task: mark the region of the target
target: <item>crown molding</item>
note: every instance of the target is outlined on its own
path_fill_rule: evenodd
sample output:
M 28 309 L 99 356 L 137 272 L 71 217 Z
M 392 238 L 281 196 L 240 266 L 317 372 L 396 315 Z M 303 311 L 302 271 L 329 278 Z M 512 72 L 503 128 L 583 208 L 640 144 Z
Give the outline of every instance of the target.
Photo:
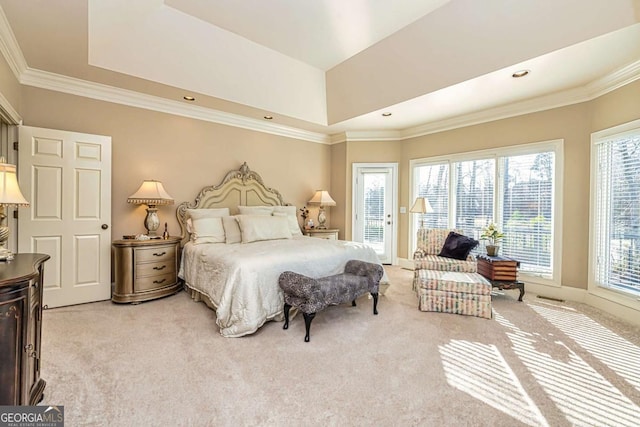
M 255 119 L 207 108 L 191 105 L 186 105 L 182 102 L 93 82 L 35 69 L 28 68 L 20 76 L 19 80 L 21 84 L 109 102 L 206 121 L 275 135 L 288 137 L 327 145 L 331 139 L 325 134 L 307 131 L 287 126 L 270 123 Z
M 0 51 L 7 62 L 17 80 L 19 80 L 22 73 L 28 68 L 26 60 L 24 57 L 4 12 L 4 11 L 0 5 Z
M 331 144 L 336 144 L 344 142 L 365 141 L 369 142 L 396 141 L 403 138 L 401 131 L 393 130 L 388 130 L 386 131 L 347 131 L 331 135 Z

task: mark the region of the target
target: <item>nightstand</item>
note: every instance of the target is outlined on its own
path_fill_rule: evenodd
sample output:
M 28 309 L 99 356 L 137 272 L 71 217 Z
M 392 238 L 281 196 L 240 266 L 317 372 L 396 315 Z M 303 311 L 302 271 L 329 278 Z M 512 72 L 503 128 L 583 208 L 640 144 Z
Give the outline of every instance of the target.
M 333 240 L 338 240 L 339 229 L 309 229 L 303 231 L 305 236 L 308 236 L 318 238 Z
M 180 241 L 180 237 L 172 237 L 166 240 L 162 239 L 145 240 L 117 240 L 113 242 L 115 266 L 115 284 L 112 295 L 112 301 L 116 303 L 136 303 L 151 300 L 170 295 L 178 291 L 181 287 L 177 277 L 178 267 L 178 258 Z

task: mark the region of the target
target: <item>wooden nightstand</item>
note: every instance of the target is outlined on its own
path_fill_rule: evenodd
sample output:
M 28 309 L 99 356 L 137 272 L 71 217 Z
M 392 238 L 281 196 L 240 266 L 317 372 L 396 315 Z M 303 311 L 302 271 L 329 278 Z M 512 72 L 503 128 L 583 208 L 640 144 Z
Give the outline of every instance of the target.
M 178 291 L 181 287 L 177 277 L 178 269 L 178 259 L 180 238 L 172 237 L 166 240 L 158 239 L 142 241 L 138 240 L 117 240 L 113 242 L 115 266 L 115 284 L 112 295 L 112 301 L 118 303 L 136 303 L 151 300 L 170 295 Z
M 333 240 L 338 240 L 339 229 L 309 229 L 303 231 L 305 236 L 308 236 L 318 238 Z

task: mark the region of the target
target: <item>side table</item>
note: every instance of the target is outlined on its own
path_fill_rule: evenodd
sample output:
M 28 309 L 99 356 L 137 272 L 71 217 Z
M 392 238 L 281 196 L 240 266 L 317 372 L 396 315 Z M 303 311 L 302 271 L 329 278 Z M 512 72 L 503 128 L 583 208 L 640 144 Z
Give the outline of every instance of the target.
M 115 284 L 111 300 L 116 303 L 138 303 L 174 294 L 181 289 L 181 284 L 177 279 L 180 242 L 180 237 L 171 237 L 167 239 L 139 240 L 131 239 L 113 241 L 115 268 Z
M 483 276 L 491 283 L 492 287 L 496 287 L 501 290 L 519 289 L 520 293 L 518 300 L 521 302 L 525 293 L 524 282 L 517 280 L 517 270 L 520 263 L 516 260 L 511 258 L 499 256 L 491 256 L 483 254 L 477 256 L 477 260 L 478 272 Z

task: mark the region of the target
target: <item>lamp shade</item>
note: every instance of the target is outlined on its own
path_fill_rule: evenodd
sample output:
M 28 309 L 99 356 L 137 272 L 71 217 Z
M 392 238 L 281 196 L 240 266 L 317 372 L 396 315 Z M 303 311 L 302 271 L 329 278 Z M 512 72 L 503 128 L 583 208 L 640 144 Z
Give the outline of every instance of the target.
M 310 204 L 318 204 L 322 206 L 336 206 L 336 202 L 332 198 L 326 190 L 317 190 L 313 197 L 307 202 Z
M 412 213 L 421 213 L 421 214 L 434 212 L 428 200 L 424 197 L 417 197 L 413 205 L 410 209 L 411 214 Z
M 154 180 L 145 180 L 135 193 L 128 197 L 127 202 L 135 204 L 160 205 L 169 205 L 174 203 L 174 199 L 166 192 L 161 182 Z
M 11 164 L 5 163 L 3 158 L 0 158 L 0 205 L 7 206 L 12 206 L 16 207 L 21 206 L 25 207 L 29 206 L 29 202 L 24 197 L 18 185 L 16 173 L 16 166 Z

